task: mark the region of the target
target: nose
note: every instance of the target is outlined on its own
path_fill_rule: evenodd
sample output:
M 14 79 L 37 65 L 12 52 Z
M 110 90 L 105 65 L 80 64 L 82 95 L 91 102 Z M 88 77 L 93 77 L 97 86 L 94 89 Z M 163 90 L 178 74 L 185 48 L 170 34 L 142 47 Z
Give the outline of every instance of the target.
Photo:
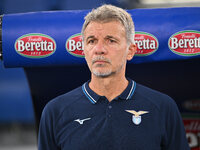
M 107 50 L 106 50 L 104 42 L 100 41 L 98 41 L 94 48 L 94 53 L 97 55 L 103 55 L 107 53 Z

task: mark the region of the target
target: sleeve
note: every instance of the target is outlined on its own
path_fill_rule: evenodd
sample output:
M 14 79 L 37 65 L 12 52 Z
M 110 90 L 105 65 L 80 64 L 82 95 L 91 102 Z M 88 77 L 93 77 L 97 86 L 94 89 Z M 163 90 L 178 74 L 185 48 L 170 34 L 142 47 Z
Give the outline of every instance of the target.
M 44 109 L 42 113 L 42 114 L 40 122 L 38 137 L 38 150 L 59 150 L 61 149 L 57 146 L 55 138 L 55 120 L 53 114 L 53 110 L 50 109 L 50 107 L 48 107 L 48 103 L 47 105 Z
M 165 104 L 166 113 L 163 118 L 165 120 L 164 123 L 164 137 L 162 143 L 163 150 L 190 150 L 189 145 L 187 140 L 185 131 L 182 118 L 179 111 L 177 106 L 173 99 L 169 98 L 171 99 L 168 99 L 168 104 Z

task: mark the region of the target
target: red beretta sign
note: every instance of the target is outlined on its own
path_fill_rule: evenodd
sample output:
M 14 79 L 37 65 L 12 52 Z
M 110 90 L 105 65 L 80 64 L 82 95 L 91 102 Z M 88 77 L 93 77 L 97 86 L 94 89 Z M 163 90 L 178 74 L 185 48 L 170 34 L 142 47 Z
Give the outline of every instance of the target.
M 153 35 L 149 33 L 143 32 L 136 32 L 135 37 L 135 43 L 137 47 L 137 50 L 135 56 L 147 56 L 153 54 L 158 49 L 159 45 L 157 38 Z
M 170 50 L 176 54 L 184 56 L 193 56 L 200 55 L 200 33 L 199 31 L 189 30 L 183 30 L 185 31 L 181 31 L 174 34 L 169 38 L 168 45 Z
M 184 126 L 186 131 L 186 135 L 188 140 L 189 145 L 191 149 L 192 150 L 200 150 L 200 118 L 183 118 Z
M 74 56 L 79 57 L 84 57 L 83 47 L 83 43 L 81 33 L 77 33 L 79 34 L 75 34 L 69 37 L 66 42 L 66 49 L 68 52 L 69 53 Z
M 55 52 L 56 48 L 56 44 L 54 40 L 54 39 L 47 35 L 38 33 L 30 33 L 32 34 L 27 34 L 20 37 L 16 40 L 15 44 L 15 48 L 16 52 L 22 56 L 30 58 L 42 58 L 47 57 L 51 55 Z

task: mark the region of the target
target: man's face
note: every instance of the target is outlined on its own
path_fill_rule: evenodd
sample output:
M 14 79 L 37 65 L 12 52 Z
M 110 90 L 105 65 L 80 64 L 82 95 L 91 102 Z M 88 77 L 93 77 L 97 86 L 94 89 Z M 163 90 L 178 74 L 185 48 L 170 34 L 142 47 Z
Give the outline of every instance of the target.
M 107 77 L 113 75 L 117 73 L 125 73 L 125 69 L 126 63 L 127 60 L 131 60 L 134 54 L 136 49 L 135 45 L 131 44 L 126 44 L 128 43 L 126 37 L 125 29 L 124 27 L 120 22 L 116 21 L 112 21 L 104 23 L 100 22 L 94 22 L 94 21 L 89 23 L 89 24 L 86 28 L 84 34 L 84 48 L 85 58 L 92 74 L 98 77 Z

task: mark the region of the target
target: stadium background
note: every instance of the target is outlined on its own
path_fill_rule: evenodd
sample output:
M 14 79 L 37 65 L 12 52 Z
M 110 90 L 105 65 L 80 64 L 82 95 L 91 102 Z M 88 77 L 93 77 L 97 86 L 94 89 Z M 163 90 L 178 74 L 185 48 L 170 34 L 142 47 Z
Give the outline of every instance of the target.
M 46 102 L 53 98 L 78 86 L 89 79 L 90 75 L 86 65 L 77 66 L 75 65 L 64 67 L 49 67 L 5 68 L 2 61 L 0 61 L 0 150 L 8 150 L 17 149 L 36 150 L 38 125 L 41 111 Z M 199 82 L 200 71 L 198 68 L 200 63 L 200 59 L 190 59 L 188 60 L 170 61 L 155 63 L 148 63 L 135 65 L 129 64 L 127 70 L 127 76 L 131 76 L 135 81 L 165 93 L 169 95 L 175 99 L 184 118 L 187 125 L 188 133 L 191 135 L 189 140 L 191 147 L 195 147 L 195 150 L 199 150 L 200 138 L 200 125 L 199 121 L 191 124 L 190 120 L 199 120 L 200 101 Z M 37 0 L 33 1 L 27 0 L 0 0 L 0 14 L 22 13 L 39 11 L 62 10 L 71 10 L 90 9 L 98 6 L 103 3 L 108 3 L 128 9 L 141 8 L 181 7 L 200 6 L 200 1 L 190 1 L 190 4 L 186 1 L 163 1 L 134 0 L 100 0 L 89 0 L 85 1 L 77 0 Z M 191 126 L 196 126 L 194 131 Z M 198 145 L 193 144 L 197 141 Z

